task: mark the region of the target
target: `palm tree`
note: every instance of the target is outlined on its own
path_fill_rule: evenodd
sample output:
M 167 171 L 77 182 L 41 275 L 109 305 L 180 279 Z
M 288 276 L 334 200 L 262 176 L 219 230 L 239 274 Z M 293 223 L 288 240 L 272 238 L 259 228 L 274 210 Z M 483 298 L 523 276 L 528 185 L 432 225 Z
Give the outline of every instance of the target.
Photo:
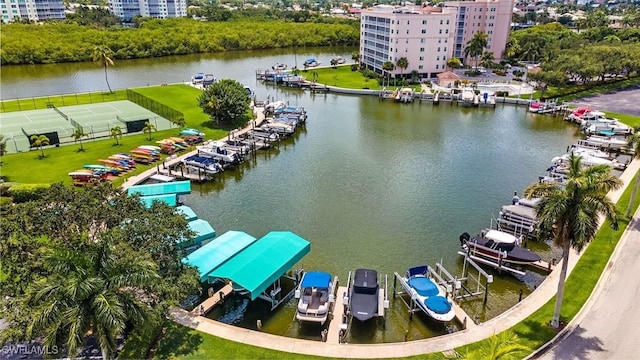
M 389 82 L 389 72 L 393 70 L 394 70 L 395 66 L 391 61 L 387 61 L 383 63 L 382 66 L 383 71 L 387 72 L 387 85 Z
M 110 137 L 112 137 L 114 138 L 116 142 L 116 146 L 119 145 L 120 145 L 118 139 L 121 138 L 123 133 L 121 127 L 119 126 L 114 126 L 114 127 L 110 129 Z
M 88 134 L 84 133 L 83 129 L 81 127 L 77 127 L 72 135 L 73 139 L 74 137 L 74 142 L 77 141 L 81 142 L 80 143 L 80 151 L 84 151 L 82 140 L 82 137 L 88 137 Z
M 446 65 L 452 70 L 455 68 L 460 68 L 462 64 L 460 60 L 456 57 L 452 57 L 448 59 Z
M 564 188 L 549 183 L 537 183 L 525 189 L 525 197 L 530 198 L 541 198 L 536 208 L 539 230 L 543 233 L 553 234 L 553 240 L 555 244 L 563 249 L 563 260 L 558 284 L 554 314 L 551 324 L 554 328 L 558 328 L 560 324 L 560 316 L 570 251 L 572 247 L 579 251 L 596 235 L 600 215 L 604 215 L 609 221 L 612 228 L 618 229 L 617 216 L 615 204 L 607 198 L 607 193 L 611 190 L 618 189 L 622 184 L 621 180 L 610 174 L 610 168 L 605 165 L 594 166 L 583 169 L 581 163 L 581 157 L 571 153 L 569 160 L 569 172 L 566 184 Z
M 494 60 L 495 60 L 493 52 L 489 51 L 484 51 L 482 54 L 480 64 L 484 67 L 490 69 L 494 68 Z
M 135 293 L 142 293 L 142 288 L 152 282 L 158 276 L 155 271 L 155 266 L 150 260 L 128 259 L 113 255 L 108 245 L 99 244 L 79 252 L 67 250 L 55 250 L 45 260 L 45 265 L 50 275 L 41 281 L 31 284 L 26 301 L 34 310 L 34 315 L 30 320 L 27 331 L 30 336 L 43 336 L 43 343 L 50 347 L 65 344 L 69 357 L 74 358 L 86 335 L 90 332 L 94 335 L 100 346 L 103 359 L 113 359 L 116 346 L 116 338 L 122 335 L 128 324 L 141 324 L 146 317 L 146 305 L 136 298 Z
M 401 78 L 403 75 L 403 71 L 407 69 L 409 65 L 408 59 L 406 57 L 402 57 L 397 60 L 396 65 L 398 67 L 401 69 Z
M 354 62 L 354 63 L 358 63 L 360 58 L 360 56 L 359 52 L 355 51 L 356 52 L 353 52 L 351 57 Z
M 51 143 L 50 142 L 49 138 L 44 135 L 32 135 L 30 138 L 32 146 L 38 147 L 41 151 L 41 158 L 42 158 L 46 157 L 43 151 L 43 146 L 49 145 Z
M 463 357 L 463 359 L 472 360 L 472 359 L 485 360 L 492 360 L 509 359 L 529 353 L 532 350 L 519 342 L 517 334 L 510 331 L 505 331 L 499 334 L 495 334 L 489 338 L 489 346 L 481 348 Z
M 93 61 L 100 65 L 102 67 L 104 67 L 105 77 L 106 82 L 109 89 L 109 93 L 113 92 L 110 87 L 107 75 L 107 69 L 109 65 L 113 66 L 114 62 L 112 58 L 114 53 L 109 47 L 105 46 L 96 46 L 93 51 L 92 55 Z
M 629 140 L 629 147 L 633 149 L 635 159 L 640 159 L 640 126 L 636 126 L 634 129 L 634 133 Z M 625 217 L 629 217 L 631 215 L 631 211 L 637 195 L 638 190 L 640 187 L 640 171 L 636 176 L 636 181 L 625 213 Z
M 151 139 L 151 135 L 152 131 L 157 131 L 156 126 L 147 121 L 146 123 L 145 121 L 145 125 L 142 130 L 144 134 L 145 133 L 148 133 L 148 138 L 149 142 Z
M 481 56 L 484 50 L 488 44 L 488 35 L 481 31 L 475 33 L 472 39 L 468 41 L 467 46 L 463 52 L 465 58 L 470 56 L 476 60 L 476 70 L 478 66 L 478 57 Z

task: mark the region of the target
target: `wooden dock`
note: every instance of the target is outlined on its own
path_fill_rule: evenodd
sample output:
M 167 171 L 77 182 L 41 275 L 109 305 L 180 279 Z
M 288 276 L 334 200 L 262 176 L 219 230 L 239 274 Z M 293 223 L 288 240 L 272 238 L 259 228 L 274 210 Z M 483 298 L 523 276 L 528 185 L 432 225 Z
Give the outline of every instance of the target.
M 478 325 L 474 322 L 474 319 L 469 316 L 456 302 L 453 302 L 453 308 L 455 312 L 455 316 L 457 321 L 461 324 L 463 329 L 472 329 Z
M 232 285 L 227 283 L 223 288 L 197 306 L 192 310 L 192 313 L 202 316 L 210 311 L 214 307 L 219 303 L 223 301 L 233 290 Z
M 344 294 L 348 292 L 348 288 L 343 286 L 338 288 L 335 304 L 334 304 L 332 316 L 329 325 L 326 343 L 337 344 L 340 342 L 339 335 L 340 337 L 340 326 L 342 322 L 344 314 L 344 305 L 343 300 Z

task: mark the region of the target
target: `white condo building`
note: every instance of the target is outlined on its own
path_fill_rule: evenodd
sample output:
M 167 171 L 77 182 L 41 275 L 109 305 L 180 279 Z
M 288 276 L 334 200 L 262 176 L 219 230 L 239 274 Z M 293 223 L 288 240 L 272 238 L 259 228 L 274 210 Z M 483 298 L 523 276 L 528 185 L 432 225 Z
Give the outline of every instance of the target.
M 397 8 L 387 5 L 377 5 L 373 9 L 363 10 L 361 16 L 360 50 L 361 62 L 364 66 L 382 74 L 382 64 L 387 61 L 396 64 L 397 60 L 403 57 L 407 58 L 409 65 L 407 69 L 396 68 L 391 75 L 407 75 L 413 71 L 418 71 L 422 77 L 433 77 L 437 74 L 446 70 L 446 61 L 452 57 L 457 57 L 464 61 L 463 54 L 465 48 L 476 32 L 482 31 L 488 35 L 487 51 L 493 51 L 495 59 L 502 59 L 508 37 L 514 0 L 476 0 L 474 1 L 446 1 L 443 7 L 428 7 L 410 6 Z
M 159 18 L 185 17 L 187 14 L 186 0 L 109 0 L 108 3 L 110 11 L 116 16 L 120 18 L 124 21 L 129 21 L 136 16 Z
M 0 0 L 0 6 L 2 10 L 2 22 L 6 23 L 11 22 L 19 18 L 22 20 L 28 20 L 36 22 L 51 19 L 65 19 L 64 7 L 63 0 Z

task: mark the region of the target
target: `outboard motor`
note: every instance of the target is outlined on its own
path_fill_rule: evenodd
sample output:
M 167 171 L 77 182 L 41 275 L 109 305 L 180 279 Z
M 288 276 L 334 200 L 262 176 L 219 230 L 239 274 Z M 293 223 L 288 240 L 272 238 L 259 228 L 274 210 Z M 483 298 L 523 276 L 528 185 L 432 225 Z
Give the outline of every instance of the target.
M 464 246 L 466 242 L 466 241 L 470 240 L 470 234 L 467 232 L 465 232 L 461 234 L 459 238 L 461 246 Z

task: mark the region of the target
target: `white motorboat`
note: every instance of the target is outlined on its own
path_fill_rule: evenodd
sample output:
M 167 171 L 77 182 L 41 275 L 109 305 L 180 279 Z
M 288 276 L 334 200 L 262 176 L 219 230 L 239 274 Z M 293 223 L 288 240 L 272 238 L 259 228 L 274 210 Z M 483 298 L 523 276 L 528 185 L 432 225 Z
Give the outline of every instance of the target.
M 460 98 L 464 105 L 474 105 L 474 101 L 476 96 L 475 91 L 472 87 L 464 87 L 460 96 Z
M 628 145 L 628 142 L 624 139 L 615 137 L 607 136 L 596 135 L 592 135 L 583 140 L 587 144 L 594 145 L 603 148 L 616 149 L 620 149 Z
M 413 267 L 407 270 L 406 276 L 400 279 L 404 291 L 410 295 L 412 302 L 416 304 L 424 313 L 435 320 L 445 322 L 453 320 L 455 316 L 455 312 L 451 300 L 447 298 L 446 294 L 443 288 L 437 284 L 434 280 L 429 277 L 429 267 L 425 265 Z
M 218 142 L 208 142 L 200 146 L 197 146 L 198 154 L 203 157 L 209 158 L 233 164 L 238 163 L 242 160 L 242 156 L 238 153 L 227 149 Z
M 402 88 L 401 90 L 397 92 L 395 99 L 396 101 L 405 103 L 412 102 L 413 102 L 415 94 L 415 90 L 411 88 Z
M 260 126 L 260 130 L 261 129 L 266 132 L 273 132 L 279 134 L 286 135 L 290 135 L 294 133 L 296 128 L 293 124 L 283 122 L 275 121 L 270 121 Z
M 581 157 L 581 165 L 587 166 L 606 165 L 614 169 L 621 170 L 626 169 L 626 164 L 622 163 L 615 159 L 611 160 L 585 154 L 575 154 Z M 570 153 L 554 158 L 552 160 L 553 165 L 560 167 L 569 164 Z
M 331 303 L 335 302 L 334 295 L 334 286 L 331 275 L 325 272 L 314 271 L 316 272 L 305 272 L 298 288 L 295 292 L 295 297 L 299 299 L 297 308 L 296 319 L 300 321 L 316 322 L 322 324 L 326 323 L 331 307 Z

